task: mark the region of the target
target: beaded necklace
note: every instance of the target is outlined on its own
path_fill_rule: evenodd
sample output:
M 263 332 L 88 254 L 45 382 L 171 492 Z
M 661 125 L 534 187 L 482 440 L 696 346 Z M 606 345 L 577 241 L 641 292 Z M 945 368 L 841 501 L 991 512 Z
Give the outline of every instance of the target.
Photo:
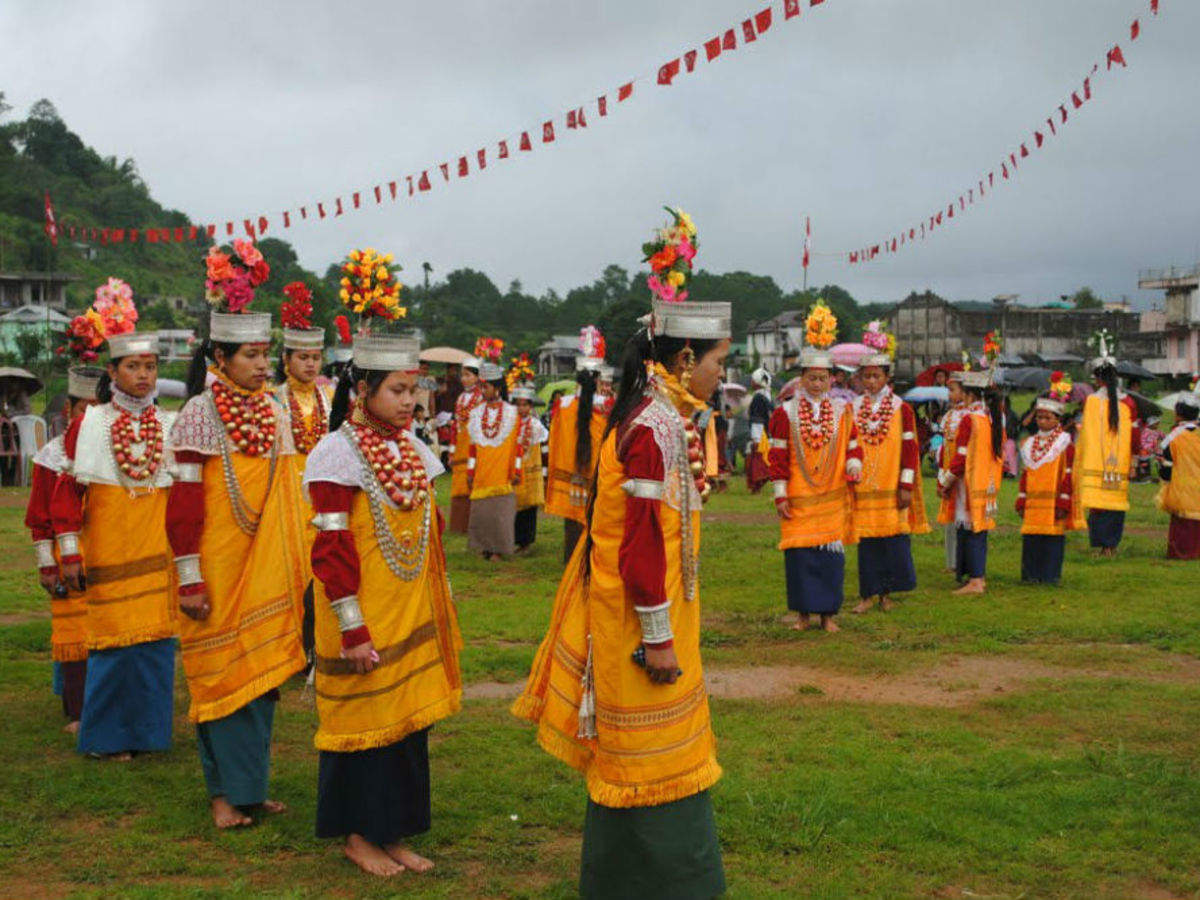
M 289 377 L 286 388 L 292 434 L 295 447 L 298 453 L 308 454 L 328 430 L 328 416 L 322 391 L 313 386 L 314 406 L 311 419 L 306 419 L 298 399 L 294 381 Z
M 499 435 L 504 415 L 504 403 L 499 400 L 486 402 L 482 411 L 480 424 L 483 435 L 489 440 L 494 440 Z M 489 413 L 494 410 L 495 414 L 494 420 L 489 421 Z
M 1041 464 L 1062 433 L 1061 427 L 1057 426 L 1049 432 L 1040 431 L 1032 437 L 1029 452 L 1031 462 L 1036 466 Z
M 801 441 L 811 450 L 820 450 L 831 441 L 834 433 L 834 424 L 833 405 L 828 397 L 822 397 L 819 403 L 817 417 L 813 416 L 812 405 L 805 396 L 798 396 L 797 401 L 797 416 Z
M 213 404 L 230 440 L 239 451 L 249 456 L 264 456 L 274 448 L 276 441 L 276 421 L 270 398 L 264 390 L 248 391 L 229 384 L 221 377 L 211 385 Z
M 885 388 L 884 395 L 877 406 L 871 402 L 871 398 L 865 396 L 861 399 L 856 414 L 856 422 L 859 438 L 869 445 L 876 446 L 884 441 L 889 431 L 895 407 L 894 402 L 894 395 L 891 390 Z
M 114 461 L 122 476 L 136 482 L 148 481 L 155 475 L 161 463 L 164 439 L 163 430 L 154 405 L 147 406 L 136 418 L 128 411 L 114 403 L 110 404 L 116 415 L 109 426 L 109 442 Z
M 425 502 L 429 493 L 429 480 L 421 457 L 414 445 L 410 433 L 405 429 L 396 428 L 380 421 L 370 414 L 362 404 L 357 403 L 350 418 L 355 443 L 379 485 L 393 503 L 402 510 L 409 511 Z M 397 452 L 393 452 L 388 443 L 389 439 L 397 444 Z

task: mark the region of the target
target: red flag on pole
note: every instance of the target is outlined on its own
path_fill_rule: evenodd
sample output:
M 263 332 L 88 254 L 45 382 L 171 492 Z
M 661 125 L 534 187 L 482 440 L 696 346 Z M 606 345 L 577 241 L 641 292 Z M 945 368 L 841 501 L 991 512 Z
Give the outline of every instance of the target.
M 52 246 L 57 247 L 59 230 L 56 220 L 51 200 L 48 191 L 44 191 L 44 209 L 45 219 L 44 230 L 51 242 Z
M 808 269 L 810 262 L 811 240 L 811 223 L 810 218 L 806 215 L 805 237 L 803 249 L 802 264 L 803 268 Z

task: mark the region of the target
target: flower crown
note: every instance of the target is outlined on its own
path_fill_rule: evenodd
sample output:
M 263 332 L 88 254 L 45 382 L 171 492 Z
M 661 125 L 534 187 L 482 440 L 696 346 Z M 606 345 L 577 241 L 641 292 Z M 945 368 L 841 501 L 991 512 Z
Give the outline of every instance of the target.
M 1061 371 L 1057 370 L 1051 373 L 1049 389 L 1049 395 L 1051 399 L 1064 403 L 1069 401 L 1071 392 L 1073 388 L 1073 383 L 1069 375 Z
M 351 250 L 342 265 L 339 296 L 343 304 L 350 312 L 358 314 L 363 331 L 368 330 L 370 320 L 376 318 L 391 322 L 407 315 L 407 308 L 401 305 L 399 296 L 403 285 L 394 278 L 390 268 L 393 262 L 392 254 L 379 254 L 373 248 Z
M 269 266 L 256 246 L 250 240 L 234 239 L 232 255 L 215 246 L 210 247 L 205 259 L 206 268 L 205 297 L 209 304 L 219 311 L 230 313 L 240 313 L 253 302 L 256 288 L 266 281 L 270 273 Z
M 135 331 L 138 314 L 134 301 L 131 287 L 123 280 L 110 276 L 105 283 L 96 288 L 94 301 L 85 312 L 73 318 L 65 330 L 64 344 L 56 349 L 57 353 L 71 355 L 81 362 L 92 362 L 99 358 L 98 350 L 108 338 Z
M 825 349 L 833 344 L 837 336 L 838 321 L 835 315 L 823 299 L 818 299 L 808 314 L 805 321 L 805 340 L 808 345 L 820 349 Z
M 1002 351 L 1003 339 L 996 329 L 985 333 L 983 344 L 983 360 L 984 368 L 994 368 L 997 360 Z
M 604 358 L 606 354 L 606 341 L 601 331 L 595 325 L 587 325 L 580 329 L 579 349 L 582 356 L 590 358 Z
M 477 339 L 474 349 L 474 356 L 481 360 L 487 360 L 493 362 L 498 362 L 501 358 L 505 344 L 503 340 L 498 338 L 484 336 Z
M 281 325 L 285 328 L 301 330 L 312 330 L 311 316 L 313 311 L 311 290 L 301 281 L 295 281 L 288 284 L 283 288 L 283 292 L 288 299 L 281 304 Z
M 862 343 L 878 352 L 885 353 L 894 360 L 896 347 L 896 341 L 895 336 L 886 330 L 885 323 L 881 320 L 872 320 L 864 331 L 861 339 Z
M 697 231 L 689 215 L 679 209 L 664 206 L 674 220 L 665 227 L 657 230 L 653 239 L 643 244 L 644 261 L 649 263 L 651 270 L 647 283 L 653 295 L 666 302 L 684 302 L 690 293 L 685 289 L 693 269 L 693 261 L 698 249 Z
M 536 372 L 528 353 L 523 353 L 511 359 L 509 368 L 505 376 L 507 385 L 511 390 L 515 385 L 525 382 L 530 382 L 534 380 Z

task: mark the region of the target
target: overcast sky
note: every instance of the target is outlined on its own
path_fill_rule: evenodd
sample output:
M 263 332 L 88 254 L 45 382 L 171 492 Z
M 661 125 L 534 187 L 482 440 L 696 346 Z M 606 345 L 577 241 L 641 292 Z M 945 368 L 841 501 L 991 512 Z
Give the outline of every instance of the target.
M 1200 2 L 1167 0 L 1153 20 L 1146 0 L 832 0 L 785 23 L 779 13 L 769 33 L 666 87 L 652 84 L 656 67 L 756 12 L 766 0 L 673 0 L 388 2 L 46 2 L 15 0 L 0 5 L 1 88 L 21 114 L 38 98 L 49 97 L 71 128 L 104 154 L 133 157 L 157 200 L 206 223 L 264 213 L 318 272 L 351 247 L 370 244 L 394 252 L 415 282 L 426 259 L 438 273 L 463 265 L 486 271 L 502 289 L 516 277 L 530 290 L 563 289 L 595 278 L 608 262 L 638 269 L 640 243 L 662 219 L 661 203 L 683 205 L 701 228 L 701 267 L 771 274 L 785 289 L 799 285 L 803 216 L 812 216 L 816 253 L 859 247 L 921 220 L 994 169 L 1100 63 L 1094 97 L 1011 181 L 922 244 L 864 266 L 848 266 L 842 256 L 815 256 L 809 283 L 839 282 L 861 300 L 895 300 L 926 286 L 955 300 L 1018 292 L 1024 301 L 1052 299 L 1087 283 L 1109 298 L 1127 294 L 1145 304 L 1158 296 L 1136 290 L 1138 268 L 1200 260 Z M 428 169 L 484 145 L 490 150 L 488 171 L 405 201 L 281 230 L 279 212 Z M 633 98 L 600 122 L 589 106 L 589 128 L 579 134 L 562 129 L 564 111 L 642 74 Z M 494 160 L 495 140 L 539 125 L 556 116 L 559 141 L 502 163 Z M 1104 51 L 1119 40 L 1130 68 L 1104 74 Z M 1131 45 L 1128 30 L 1133 17 L 1142 18 L 1142 36 Z

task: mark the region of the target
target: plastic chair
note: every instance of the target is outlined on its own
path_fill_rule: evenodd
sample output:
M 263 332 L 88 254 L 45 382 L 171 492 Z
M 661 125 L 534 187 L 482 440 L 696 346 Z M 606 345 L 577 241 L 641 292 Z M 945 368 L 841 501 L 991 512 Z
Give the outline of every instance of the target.
M 20 442 L 18 428 L 14 421 L 4 417 L 0 417 L 0 484 L 7 486 L 12 486 L 20 482 Z
M 17 429 L 20 464 L 20 483 L 23 487 L 31 484 L 33 460 L 34 455 L 46 444 L 48 437 L 48 428 L 44 419 L 36 415 L 26 414 L 11 418 Z

